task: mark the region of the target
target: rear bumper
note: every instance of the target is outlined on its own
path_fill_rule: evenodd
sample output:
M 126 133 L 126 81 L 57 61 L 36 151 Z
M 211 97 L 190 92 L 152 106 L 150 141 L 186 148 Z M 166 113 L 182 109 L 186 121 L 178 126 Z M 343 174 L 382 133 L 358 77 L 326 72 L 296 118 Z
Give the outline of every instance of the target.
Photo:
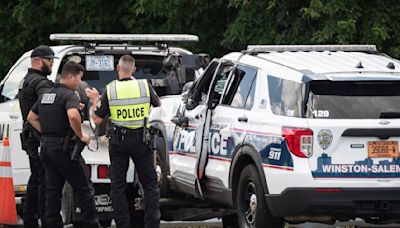
M 266 194 L 265 197 L 273 215 L 278 217 L 308 215 L 306 216 L 329 215 L 335 218 L 348 218 L 377 216 L 382 217 L 392 217 L 400 215 L 400 188 L 377 188 L 371 189 L 349 188 L 316 188 L 291 188 L 278 195 L 274 194 Z

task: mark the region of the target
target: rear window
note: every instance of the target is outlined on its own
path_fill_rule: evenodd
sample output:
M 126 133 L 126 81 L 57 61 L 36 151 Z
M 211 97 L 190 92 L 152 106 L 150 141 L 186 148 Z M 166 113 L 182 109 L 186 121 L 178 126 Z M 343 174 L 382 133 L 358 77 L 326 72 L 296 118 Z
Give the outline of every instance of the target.
M 163 72 L 163 56 L 134 55 L 135 60 L 136 72 L 132 75 L 138 79 L 161 79 L 165 78 L 165 72 Z M 87 70 L 84 75 L 82 79 L 84 81 L 90 86 L 96 88 L 100 93 L 104 91 L 106 85 L 113 80 L 117 79 L 118 77 L 116 69 L 111 69 L 107 70 Z M 118 60 L 122 55 L 120 54 L 103 54 L 107 56 L 113 55 L 114 67 L 118 64 Z M 64 57 L 63 61 L 58 73 L 60 74 L 63 65 L 73 56 L 78 56 L 76 55 L 73 55 Z M 86 59 L 83 55 L 79 56 L 81 61 L 80 64 L 86 67 Z
M 389 118 L 400 118 L 400 81 L 311 81 L 309 84 L 309 95 L 306 107 L 305 117 L 310 118 L 346 119 L 366 119 Z

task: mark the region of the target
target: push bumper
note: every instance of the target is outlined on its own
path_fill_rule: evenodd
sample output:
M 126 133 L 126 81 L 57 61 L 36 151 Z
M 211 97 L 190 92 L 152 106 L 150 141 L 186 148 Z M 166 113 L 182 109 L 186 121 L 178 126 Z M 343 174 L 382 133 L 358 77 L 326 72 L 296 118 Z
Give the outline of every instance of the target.
M 286 190 L 281 194 L 266 194 L 265 197 L 272 214 L 277 217 L 294 216 L 306 215 L 310 216 L 323 215 L 329 215 L 336 218 L 344 217 L 348 218 L 377 216 L 384 217 L 400 216 L 400 188 L 375 188 L 373 189 L 347 188 L 291 188 Z

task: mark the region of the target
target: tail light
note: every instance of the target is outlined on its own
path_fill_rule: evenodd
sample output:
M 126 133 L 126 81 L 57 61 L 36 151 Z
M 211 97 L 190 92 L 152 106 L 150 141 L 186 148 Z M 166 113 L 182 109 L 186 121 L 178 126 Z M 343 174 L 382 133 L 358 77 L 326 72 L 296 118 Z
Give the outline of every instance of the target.
M 97 168 L 97 175 L 99 179 L 105 179 L 109 177 L 109 170 L 107 165 L 99 165 Z
M 300 128 L 295 128 L 283 127 L 282 130 L 282 134 L 286 141 L 290 152 L 299 157 L 302 157 L 307 158 L 312 156 L 313 150 L 313 134 L 312 130 L 308 129 Z

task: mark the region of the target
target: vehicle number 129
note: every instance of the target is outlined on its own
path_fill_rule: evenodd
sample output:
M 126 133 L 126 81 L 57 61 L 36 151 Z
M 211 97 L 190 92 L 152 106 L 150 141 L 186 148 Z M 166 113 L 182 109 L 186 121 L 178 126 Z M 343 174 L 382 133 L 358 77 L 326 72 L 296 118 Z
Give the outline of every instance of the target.
M 314 117 L 325 118 L 329 117 L 329 111 L 327 110 L 316 110 L 312 111 L 312 113 Z

